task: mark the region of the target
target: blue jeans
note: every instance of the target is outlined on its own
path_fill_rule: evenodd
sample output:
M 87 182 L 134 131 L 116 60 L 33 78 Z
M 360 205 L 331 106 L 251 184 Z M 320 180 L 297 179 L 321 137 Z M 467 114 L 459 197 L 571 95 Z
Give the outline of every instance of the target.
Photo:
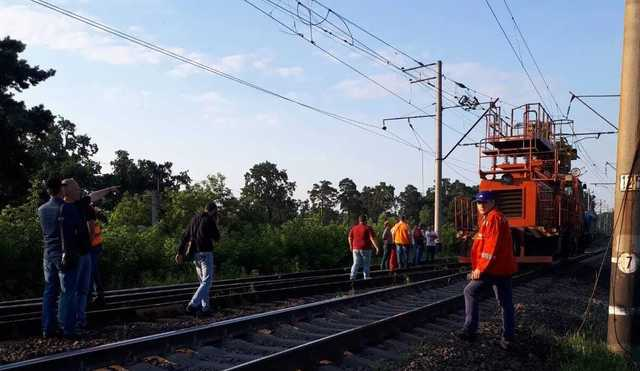
M 351 270 L 350 279 L 353 280 L 356 278 L 357 273 L 360 268 L 362 268 L 364 279 L 369 279 L 371 256 L 371 252 L 370 248 L 365 250 L 352 250 L 353 260 L 353 264 Z
M 415 255 L 415 245 L 412 244 L 407 246 L 407 266 L 409 267 L 414 265 Z
M 61 256 L 43 259 L 44 284 L 42 318 L 42 324 L 43 332 L 47 333 L 51 333 L 61 326 L 65 335 L 70 335 L 75 333 L 76 316 L 75 303 L 76 299 L 77 267 L 62 273 L 61 266 Z
M 426 247 L 427 257 L 427 262 L 434 262 L 436 246 L 435 245 L 431 245 Z
M 91 286 L 91 255 L 88 253 L 79 257 L 76 288 L 77 292 L 76 304 L 77 318 L 78 325 L 82 327 L 86 326 L 86 308 L 89 296 L 91 292 L 90 288 Z
M 389 267 L 389 260 L 391 252 L 389 251 L 394 248 L 393 244 L 389 243 L 390 242 L 385 241 L 383 245 L 383 256 L 382 256 L 380 268 L 381 270 L 390 268 Z
M 422 262 L 422 258 L 424 249 L 424 245 L 418 244 L 417 243 L 415 250 L 416 250 L 415 255 L 415 259 L 414 264 L 417 265 L 421 264 Z
M 204 311 L 208 311 L 210 309 L 209 296 L 209 292 L 212 284 L 214 272 L 214 267 L 213 252 L 199 252 L 194 254 L 194 263 L 200 284 L 189 303 L 191 307 Z
M 396 244 L 396 249 L 398 264 L 399 268 L 407 268 L 407 263 L 408 259 L 407 254 L 408 246 L 410 245 L 402 245 L 398 244 L 397 246 Z
M 479 301 L 482 290 L 492 285 L 495 296 L 502 308 L 503 318 L 503 331 L 502 336 L 509 340 L 513 339 L 515 328 L 515 318 L 512 294 L 512 282 L 511 277 L 495 277 L 482 275 L 479 280 L 471 280 L 464 290 L 465 304 L 465 319 L 464 330 L 469 333 L 473 334 L 477 333 L 479 324 Z

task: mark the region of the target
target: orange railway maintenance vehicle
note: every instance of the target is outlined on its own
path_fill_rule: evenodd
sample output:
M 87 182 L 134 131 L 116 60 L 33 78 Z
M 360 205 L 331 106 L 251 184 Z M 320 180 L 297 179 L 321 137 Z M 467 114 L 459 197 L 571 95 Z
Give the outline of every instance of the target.
M 497 205 L 508 220 L 513 234 L 514 250 L 518 263 L 551 263 L 554 259 L 575 254 L 584 249 L 582 242 L 584 222 L 587 200 L 583 190 L 586 186 L 579 179 L 580 169 L 571 169 L 571 161 L 578 158 L 576 149 L 571 146 L 562 130 L 573 122 L 566 120 L 553 120 L 540 103 L 535 103 L 513 108 L 507 121 L 501 114 L 501 109 L 493 104 L 485 113 L 486 136 L 479 144 L 479 191 L 491 191 L 495 193 Z M 454 201 L 455 225 L 458 237 L 464 242 L 459 261 L 469 263 L 469 250 L 478 224 L 475 205 L 471 199 L 460 197 Z

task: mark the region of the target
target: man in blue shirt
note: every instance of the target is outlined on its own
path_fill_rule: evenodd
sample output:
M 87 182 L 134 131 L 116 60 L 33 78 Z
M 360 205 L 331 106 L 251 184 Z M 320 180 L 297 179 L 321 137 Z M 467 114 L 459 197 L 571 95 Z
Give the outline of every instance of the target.
M 45 284 L 44 285 L 42 317 L 42 324 L 43 336 L 50 337 L 58 335 L 58 327 L 62 327 L 64 336 L 71 339 L 76 338 L 76 307 L 77 261 L 76 257 L 78 245 L 77 236 L 81 226 L 80 219 L 75 207 L 63 201 L 62 183 L 60 177 L 54 176 L 47 181 L 46 187 L 51 199 L 39 207 L 38 215 L 43 234 L 44 243 L 43 266 Z

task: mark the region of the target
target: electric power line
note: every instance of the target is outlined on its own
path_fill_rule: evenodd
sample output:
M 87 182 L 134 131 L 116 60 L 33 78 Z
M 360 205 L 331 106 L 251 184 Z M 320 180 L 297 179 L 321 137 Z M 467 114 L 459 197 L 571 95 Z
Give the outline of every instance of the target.
M 554 103 L 559 114 L 562 116 L 561 110 L 557 101 L 551 90 L 547 81 L 543 74 L 524 36 L 508 4 L 507 0 L 503 0 L 504 3 L 518 32 L 537 70 L 537 71 L 545 85 L 547 90 L 549 93 Z
M 281 0 L 279 5 L 270 0 L 261 0 L 267 3 L 278 9 L 286 15 L 290 16 L 294 19 L 294 23 L 293 27 L 287 25 L 271 14 L 251 3 L 248 3 L 289 30 L 289 33 L 303 38 L 315 46 L 318 46 L 311 36 L 307 38 L 295 28 L 295 18 L 299 19 L 303 24 L 308 25 L 311 29 L 314 27 L 322 31 L 325 36 L 341 44 L 346 44 L 378 62 L 393 67 L 397 72 L 408 76 L 413 80 L 420 80 L 416 76 L 382 55 L 376 52 L 361 41 L 354 37 L 350 31 L 345 31 L 330 20 L 327 16 L 331 13 L 335 15 L 345 23 L 347 22 L 355 24 L 341 15 L 328 8 L 327 12 L 324 16 L 303 5 L 310 13 L 310 17 L 308 20 L 302 17 L 299 13 L 299 6 L 302 4 L 299 2 L 295 12 L 290 5 L 288 10 L 282 4 Z M 445 89 L 442 89 L 444 99 L 448 101 L 454 105 L 458 105 L 457 96 Z M 332 26 L 339 32 L 350 39 L 348 40 L 338 35 L 334 32 L 320 25 L 326 23 Z M 449 78 L 443 74 L 443 79 L 453 82 L 464 89 L 476 91 L 467 87 L 463 84 Z M 432 83 L 421 81 L 420 85 L 431 89 L 431 94 L 435 96 L 433 92 L 436 88 Z M 453 131 L 462 135 L 463 133 L 450 125 L 443 121 L 443 125 Z M 323 19 L 318 22 L 313 22 L 311 15 L 315 15 Z M 417 62 L 421 65 L 429 68 L 421 62 Z M 450 99 L 444 95 L 448 95 L 454 99 Z M 341 63 L 345 64 L 345 62 L 337 59 Z M 464 120 L 457 112 L 458 117 Z M 376 39 L 382 40 L 377 35 Z M 482 93 L 480 94 L 489 97 L 488 95 Z M 364 32 L 371 34 L 368 30 Z M 415 57 L 410 59 L 415 61 Z M 388 42 L 383 43 L 390 45 Z M 418 109 L 422 112 L 425 110 Z M 334 55 L 331 56 L 336 59 Z M 361 29 L 362 27 L 356 26 Z
M 396 92 L 388 88 L 376 80 L 349 63 L 343 60 L 328 50 L 322 47 L 312 40 L 313 39 L 308 38 L 294 28 L 286 24 L 265 10 L 261 8 L 249 0 L 243 0 L 248 4 L 269 18 L 273 20 L 289 30 L 291 32 L 299 36 L 321 51 L 369 81 L 405 103 L 422 112 L 428 114 L 424 109 L 414 104 Z M 297 16 L 296 14 L 276 3 L 270 0 L 263 0 L 293 16 Z M 463 134 L 453 127 L 447 126 L 452 130 L 461 134 Z M 310 25 L 314 25 L 310 21 Z
M 164 48 L 152 43 L 148 42 L 104 24 L 55 5 L 43 0 L 30 0 L 36 4 L 42 6 L 58 13 L 125 40 L 169 57 L 179 61 L 230 80 L 242 85 L 281 99 L 332 118 L 344 123 L 355 127 L 381 137 L 386 138 L 415 149 L 422 149 L 403 139 L 382 134 L 369 128 L 381 129 L 378 126 L 350 118 L 307 104 L 303 102 L 283 95 L 274 91 L 216 69 L 212 67 Z
M 504 36 L 514 54 L 518 60 L 528 79 L 531 85 L 540 99 L 542 104 L 547 105 L 543 98 L 540 92 L 534 82 L 522 59 L 516 50 L 511 40 L 507 34 L 500 21 L 489 2 L 489 0 L 485 0 L 485 2 L 492 14 Z

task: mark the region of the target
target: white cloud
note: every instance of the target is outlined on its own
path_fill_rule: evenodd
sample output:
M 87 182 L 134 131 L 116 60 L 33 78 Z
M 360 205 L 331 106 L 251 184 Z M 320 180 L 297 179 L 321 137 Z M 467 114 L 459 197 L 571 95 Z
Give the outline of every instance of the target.
M 219 92 L 215 91 L 208 91 L 200 94 L 188 96 L 189 100 L 196 103 L 203 104 L 209 108 L 213 108 L 218 109 L 224 107 L 228 107 L 231 105 L 231 101 L 223 97 Z
M 276 74 L 283 77 L 299 77 L 303 75 L 304 71 L 302 67 L 298 67 L 296 66 L 294 67 L 286 67 L 276 68 L 275 71 Z
M 53 13 L 34 9 L 26 6 L 0 6 L 0 35 L 7 35 L 20 40 L 31 46 L 41 46 L 50 49 L 77 53 L 90 60 L 99 61 L 111 64 L 133 64 L 137 63 L 154 64 L 159 62 L 159 56 L 143 48 L 117 41 L 111 37 L 91 30 L 86 26 Z
M 226 73 L 234 74 L 251 70 L 254 71 L 259 71 L 268 75 L 275 75 L 283 77 L 299 77 L 303 75 L 304 71 L 302 67 L 295 66 L 289 67 L 277 67 L 272 64 L 273 59 L 271 56 L 260 53 L 239 53 L 216 58 L 197 53 L 191 53 L 186 55 L 188 58 Z M 168 72 L 170 76 L 181 78 L 187 78 L 201 70 L 191 65 L 185 63 L 177 65 Z M 179 54 L 183 54 L 183 51 L 173 51 Z
M 343 80 L 332 87 L 337 90 L 342 94 L 350 98 L 358 100 L 373 100 L 388 97 L 390 93 L 379 86 L 364 78 L 360 79 L 353 79 Z M 369 76 L 373 79 L 390 90 L 402 96 L 408 96 L 409 85 L 409 81 L 396 74 L 381 74 Z
M 167 60 L 164 56 L 137 45 L 126 42 L 55 13 L 37 8 L 19 5 L 4 6 L 0 5 L 0 36 L 7 35 L 24 42 L 28 45 L 42 47 L 54 50 L 78 54 L 87 59 L 117 65 L 142 64 L 157 64 Z M 218 57 L 214 57 L 178 48 L 167 47 L 169 50 L 227 73 L 238 73 L 250 69 L 273 75 L 284 77 L 297 77 L 302 75 L 304 71 L 300 66 L 278 67 L 272 65 L 273 57 L 262 53 L 240 53 Z M 169 75 L 180 78 L 187 78 L 200 70 L 186 63 L 177 64 L 168 71 Z M 137 34 L 145 33 L 140 25 L 132 25 L 125 28 L 130 32 Z
M 282 118 L 276 113 L 263 112 L 255 115 L 254 117 L 256 124 L 261 125 L 265 125 L 271 127 L 280 127 L 282 122 Z
M 443 68 L 448 77 L 458 81 L 473 89 L 493 97 L 497 97 L 516 104 L 527 102 L 537 102 L 539 99 L 532 89 L 530 84 L 526 77 L 523 73 L 509 72 L 503 71 L 474 62 L 457 63 L 446 64 Z M 459 94 L 465 94 L 465 90 L 457 88 Z M 486 100 L 486 97 L 478 96 L 479 100 Z M 451 90 L 451 84 L 445 85 Z

